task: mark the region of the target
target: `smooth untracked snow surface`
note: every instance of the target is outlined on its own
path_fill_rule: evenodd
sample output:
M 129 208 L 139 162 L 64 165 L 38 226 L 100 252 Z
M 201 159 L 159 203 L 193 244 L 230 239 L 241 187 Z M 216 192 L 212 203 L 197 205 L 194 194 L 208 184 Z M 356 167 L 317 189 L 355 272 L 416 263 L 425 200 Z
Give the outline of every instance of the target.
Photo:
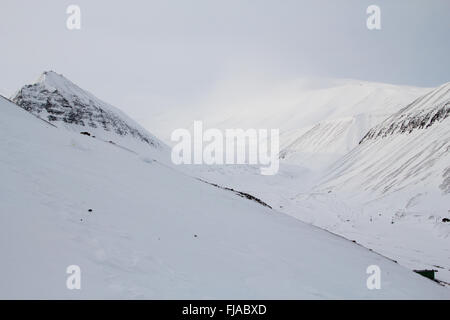
M 377 254 L 346 240 L 251 201 L 183 174 L 154 159 L 158 149 L 137 154 L 104 141 L 55 127 L 35 117 L 5 99 L 0 98 L 0 257 L 0 298 L 270 298 L 427 298 L 449 299 L 450 291 Z M 81 290 L 67 290 L 66 285 L 66 268 L 70 265 L 81 266 Z M 374 264 L 381 268 L 381 290 L 368 290 L 366 286 L 366 267 Z

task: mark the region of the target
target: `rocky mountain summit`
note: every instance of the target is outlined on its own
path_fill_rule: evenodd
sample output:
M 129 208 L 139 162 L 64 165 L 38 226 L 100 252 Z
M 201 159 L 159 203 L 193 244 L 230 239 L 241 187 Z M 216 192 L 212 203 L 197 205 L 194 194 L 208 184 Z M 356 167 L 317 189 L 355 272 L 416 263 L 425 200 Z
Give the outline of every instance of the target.
M 98 136 L 107 133 L 108 140 L 112 133 L 123 137 L 128 136 L 136 139 L 155 148 L 161 148 L 164 144 L 153 136 L 118 109 L 102 101 L 73 83 L 63 76 L 52 71 L 48 71 L 43 73 L 37 82 L 22 87 L 11 100 L 24 109 L 41 118 L 57 125 L 76 130 L 83 131 L 91 131 Z
M 379 137 L 385 137 L 397 133 L 410 133 L 414 130 L 419 129 L 425 129 L 439 122 L 441 122 L 450 115 L 450 83 L 446 83 L 427 94 L 417 99 L 401 110 L 387 119 L 379 125 L 370 130 L 361 141 L 360 143 L 370 139 L 375 139 Z

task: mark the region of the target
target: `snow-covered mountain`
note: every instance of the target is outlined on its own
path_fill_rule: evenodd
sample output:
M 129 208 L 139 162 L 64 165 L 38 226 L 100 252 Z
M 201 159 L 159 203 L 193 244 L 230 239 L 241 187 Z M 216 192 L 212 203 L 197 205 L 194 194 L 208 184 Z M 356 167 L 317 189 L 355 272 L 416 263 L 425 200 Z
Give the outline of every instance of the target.
M 367 131 L 415 99 L 427 93 L 430 89 L 346 79 L 323 79 L 319 80 L 302 79 L 295 81 L 275 84 L 264 89 L 242 93 L 244 89 L 227 86 L 223 89 L 217 89 L 200 103 L 184 108 L 175 108 L 156 113 L 148 118 L 147 126 L 155 128 L 158 137 L 164 137 L 168 144 L 171 131 L 180 128 L 192 128 L 194 120 L 202 120 L 205 127 L 222 129 L 235 128 L 275 128 L 280 130 L 280 139 L 281 157 L 283 161 L 316 170 L 320 170 L 331 164 L 355 147 Z
M 410 133 L 414 130 L 419 129 L 426 129 L 445 120 L 450 115 L 450 83 L 447 83 L 417 99 L 410 104 L 369 131 L 366 136 L 362 139 L 361 143 L 366 140 L 373 139 L 390 135 L 405 133 Z
M 332 115 L 325 113 L 324 120 L 305 128 L 294 129 L 280 155 L 286 160 L 281 162 L 279 174 L 272 177 L 261 177 L 255 167 L 222 167 L 215 170 L 198 168 L 198 174 L 212 181 L 253 194 L 284 213 L 356 241 L 396 260 L 412 269 L 437 269 L 437 279 L 450 284 L 450 215 L 449 206 L 450 156 L 449 99 L 449 83 L 435 89 L 412 89 L 412 98 L 408 101 L 403 87 L 387 86 L 392 92 L 383 99 L 362 99 L 360 104 L 351 105 L 347 111 L 344 104 L 335 103 L 336 109 Z M 353 99 L 350 90 L 341 99 L 348 101 Z M 306 111 L 307 114 L 322 113 L 319 109 Z M 359 86 L 352 88 L 357 96 L 361 94 Z M 405 99 L 404 103 L 399 105 L 388 103 Z M 377 83 L 376 88 L 385 88 Z M 341 87 L 338 92 L 346 92 Z M 381 90 L 383 97 L 387 91 Z M 327 96 L 325 88 L 322 95 Z
M 450 199 L 449 185 L 450 159 L 450 83 L 447 83 L 418 98 L 384 121 L 370 130 L 361 141 L 359 145 L 331 166 L 318 185 L 309 194 L 299 194 L 295 199 L 296 211 L 309 206 L 312 215 L 315 211 L 328 212 L 318 225 L 348 237 L 352 237 L 382 253 L 399 260 L 403 264 L 413 268 L 427 268 L 439 270 L 438 277 L 450 284 L 450 213 L 449 209 Z
M 450 82 L 417 99 L 369 131 L 361 141 L 358 147 L 353 150 L 329 169 L 328 176 L 322 184 L 321 188 L 333 190 L 341 189 L 346 190 L 359 190 L 358 194 L 365 192 L 370 193 L 372 199 L 392 192 L 417 189 L 422 191 L 447 194 L 447 173 L 450 167 L 450 121 L 448 117 L 450 113 Z M 444 206 L 440 215 L 447 215 L 448 206 Z
M 107 142 L 55 126 L 32 115 L 6 99 L 0 97 L 0 177 L 0 257 L 0 298 L 222 298 L 226 299 L 291 298 L 450 298 L 450 291 L 378 254 L 347 240 L 306 224 L 234 192 L 195 179 L 162 163 Z M 376 264 L 381 268 L 381 290 L 367 290 L 367 266 Z M 67 290 L 68 265 L 78 265 L 81 269 L 81 290 Z M 60 95 L 52 96 L 46 100 L 60 107 Z M 91 128 L 83 116 L 84 129 Z M 39 102 L 36 106 L 41 105 L 40 95 L 34 95 Z M 64 120 L 52 121 L 60 125 Z M 109 123 L 111 131 L 115 123 Z
M 73 131 L 84 132 L 101 139 L 139 148 L 143 144 L 155 149 L 167 149 L 163 143 L 118 109 L 102 101 L 90 93 L 82 89 L 63 76 L 52 71 L 46 71 L 39 78 L 37 82 L 23 86 L 11 100 L 26 110 L 41 118 L 50 122 L 59 127 L 63 127 Z
M 347 81 L 349 82 L 340 83 L 335 87 L 324 89 L 319 92 L 322 103 L 315 105 L 314 99 L 307 107 L 311 113 L 321 114 L 321 119 L 313 123 L 302 130 L 297 128 L 292 132 L 299 131 L 298 135 L 291 136 L 289 142 L 285 143 L 279 157 L 287 162 L 300 165 L 314 169 L 323 169 L 330 165 L 355 147 L 368 130 L 382 121 L 418 96 L 425 93 L 427 89 L 366 82 Z

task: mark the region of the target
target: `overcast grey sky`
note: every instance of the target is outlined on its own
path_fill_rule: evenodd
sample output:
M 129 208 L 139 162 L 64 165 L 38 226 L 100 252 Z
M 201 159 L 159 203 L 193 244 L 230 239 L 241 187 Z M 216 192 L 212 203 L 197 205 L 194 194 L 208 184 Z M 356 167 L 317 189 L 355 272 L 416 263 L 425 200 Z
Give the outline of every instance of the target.
M 0 71 L 0 93 L 10 95 L 21 86 L 36 79 L 42 71 L 50 69 L 62 74 L 100 98 L 117 106 L 133 115 L 138 108 L 149 108 L 192 101 L 203 95 L 216 83 L 224 78 L 231 79 L 248 75 L 252 78 L 288 79 L 311 76 L 343 78 L 432 87 L 450 81 L 450 0 L 340 0 L 270 0 L 214 0 L 104 1 L 96 0 L 46 1 L 0 0 Z M 81 9 L 81 30 L 70 31 L 66 27 L 66 9 L 69 4 L 78 4 Z M 370 31 L 366 27 L 366 9 L 371 3 L 381 7 L 381 30 Z

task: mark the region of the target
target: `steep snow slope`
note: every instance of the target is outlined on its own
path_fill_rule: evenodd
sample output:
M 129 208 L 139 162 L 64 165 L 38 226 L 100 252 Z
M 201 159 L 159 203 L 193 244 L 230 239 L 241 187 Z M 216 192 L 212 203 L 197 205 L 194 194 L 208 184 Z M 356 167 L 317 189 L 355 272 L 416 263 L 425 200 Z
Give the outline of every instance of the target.
M 287 162 L 315 169 L 325 168 L 330 162 L 343 155 L 356 145 L 357 141 L 360 137 L 360 119 L 364 116 L 360 116 L 357 121 L 356 117 L 350 117 L 320 122 L 311 128 L 280 151 L 280 159 L 287 160 Z
M 445 84 L 414 101 L 398 112 L 370 130 L 358 146 L 332 166 L 321 182 L 314 190 L 316 205 L 311 204 L 310 195 L 299 195 L 296 200 L 300 210 L 306 203 L 315 210 L 319 209 L 318 203 L 329 208 L 328 221 L 322 220 L 319 225 L 349 237 L 357 238 L 367 245 L 371 242 L 371 247 L 392 257 L 397 257 L 406 265 L 416 268 L 425 267 L 439 270 L 438 278 L 450 283 L 450 223 L 446 222 L 450 217 L 449 171 L 450 167 L 450 84 Z
M 379 137 L 384 137 L 398 133 L 410 133 L 414 130 L 419 129 L 425 129 L 446 119 L 450 113 L 450 83 L 448 83 L 443 85 L 423 96 L 417 99 L 403 109 L 398 112 L 373 129 L 371 129 L 361 142 L 371 139 L 375 139 Z
M 52 71 L 48 71 L 43 73 L 36 83 L 23 86 L 11 100 L 26 110 L 60 127 L 79 132 L 87 132 L 101 139 L 125 144 L 134 148 L 143 148 L 142 144 L 158 149 L 167 149 L 164 144 L 131 119 L 118 109 L 100 100 L 90 93 L 82 89 L 63 76 Z
M 450 283 L 450 223 L 444 221 L 450 218 L 449 203 L 450 178 L 448 100 L 449 83 L 405 104 L 402 110 L 385 120 L 374 121 L 382 123 L 365 132 L 362 128 L 372 121 L 367 121 L 364 126 L 355 126 L 357 122 L 354 117 L 347 117 L 336 120 L 326 120 L 297 133 L 302 137 L 290 141 L 292 148 L 303 151 L 292 155 L 292 161 L 282 162 L 277 176 L 262 177 L 256 167 L 243 167 L 197 168 L 198 174 L 206 179 L 253 194 L 279 210 L 306 222 L 345 236 L 392 258 L 411 269 L 437 269 L 437 279 Z M 358 147 L 342 157 L 329 169 L 323 178 L 321 170 L 309 171 L 304 166 L 292 165 L 307 162 L 307 167 L 319 169 L 341 152 L 353 145 Z M 360 123 L 368 120 L 362 115 Z
M 153 159 L 150 150 L 147 156 L 139 155 L 103 141 L 58 128 L 40 120 L 5 99 L 0 98 L 0 257 L 0 298 L 382 298 L 450 298 L 450 291 L 414 273 L 377 254 L 344 239 L 305 224 L 231 192 L 217 188 L 182 174 Z M 373 264 L 379 265 L 382 272 L 381 290 L 367 290 L 366 285 L 366 267 Z M 66 285 L 66 267 L 74 264 L 81 267 L 81 290 L 67 290 Z

